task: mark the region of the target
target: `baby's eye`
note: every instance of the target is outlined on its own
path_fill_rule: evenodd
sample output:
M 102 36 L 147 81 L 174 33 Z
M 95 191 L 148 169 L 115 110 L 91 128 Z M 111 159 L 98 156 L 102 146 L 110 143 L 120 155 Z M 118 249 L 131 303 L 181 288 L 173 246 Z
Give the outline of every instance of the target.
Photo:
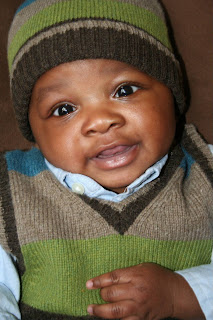
M 61 105 L 54 110 L 53 115 L 56 116 L 63 116 L 67 115 L 76 111 L 76 107 L 73 106 L 73 105 L 66 103 L 65 103 Z
M 119 87 L 115 94 L 115 97 L 118 98 L 127 96 L 132 94 L 138 90 L 139 90 L 139 87 L 134 85 L 121 85 L 123 86 Z

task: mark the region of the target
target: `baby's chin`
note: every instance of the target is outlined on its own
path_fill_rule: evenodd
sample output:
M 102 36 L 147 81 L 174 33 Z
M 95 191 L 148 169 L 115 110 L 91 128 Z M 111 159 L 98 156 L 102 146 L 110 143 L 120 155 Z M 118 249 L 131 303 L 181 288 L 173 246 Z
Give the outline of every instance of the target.
M 103 181 L 98 181 L 96 180 L 101 186 L 107 190 L 114 192 L 118 194 L 124 193 L 130 184 L 132 184 L 136 179 L 140 177 L 143 173 L 138 174 L 140 173 L 134 175 L 129 172 L 127 173 L 129 174 L 122 174 L 116 177 L 116 175 L 113 177 L 112 175 L 110 180 L 107 181 L 106 180 L 104 184 Z
M 120 184 L 118 183 L 117 182 L 105 185 L 101 184 L 103 188 L 105 188 L 107 190 L 114 192 L 118 194 L 124 193 L 129 185 L 135 180 L 130 180 L 128 181 L 124 184 L 125 181 L 122 181 Z
M 120 194 L 124 192 L 126 190 L 127 186 L 123 186 L 115 188 L 111 188 L 103 187 L 106 189 L 110 191 L 114 192 L 118 194 Z

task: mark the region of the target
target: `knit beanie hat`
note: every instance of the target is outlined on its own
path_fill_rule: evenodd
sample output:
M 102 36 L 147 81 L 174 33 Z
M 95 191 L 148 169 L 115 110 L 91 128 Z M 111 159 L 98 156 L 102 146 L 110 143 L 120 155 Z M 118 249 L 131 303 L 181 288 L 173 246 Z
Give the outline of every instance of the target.
M 9 32 L 8 45 L 8 59 L 10 75 L 11 92 L 17 119 L 23 135 L 30 141 L 34 141 L 28 118 L 28 110 L 33 87 L 35 83 L 43 73 L 60 64 L 76 60 L 101 58 L 117 60 L 134 66 L 163 83 L 172 90 L 175 100 L 177 111 L 180 115 L 184 112 L 185 102 L 179 65 L 173 53 L 169 38 L 164 14 L 160 3 L 155 0 L 26 0 L 19 8 L 16 13 Z

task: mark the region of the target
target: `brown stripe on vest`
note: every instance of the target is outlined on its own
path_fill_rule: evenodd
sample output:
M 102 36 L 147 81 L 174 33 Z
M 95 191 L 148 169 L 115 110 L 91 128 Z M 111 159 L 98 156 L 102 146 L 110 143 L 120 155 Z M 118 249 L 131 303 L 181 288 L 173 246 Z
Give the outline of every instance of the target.
M 104 318 L 95 317 L 91 316 L 75 316 L 69 315 L 57 314 L 49 312 L 36 309 L 27 305 L 23 303 L 20 304 L 20 308 L 22 319 L 23 320 L 68 320 L 104 320 Z
M 12 254 L 17 258 L 19 262 L 19 266 L 21 266 L 19 271 L 21 275 L 24 273 L 24 265 L 23 258 L 20 247 L 17 231 L 15 218 L 12 200 L 8 173 L 6 160 L 2 152 L 0 155 L 0 195 L 2 208 L 1 209 L 1 213 L 0 222 L 3 221 L 1 228 L 4 227 L 5 233 L 7 236 L 7 243 L 5 243 L 5 249 L 7 250 L 9 249 Z
M 108 320 L 106 319 L 97 317 L 89 316 L 70 316 L 66 315 L 58 314 L 51 313 L 39 310 L 21 303 L 20 307 L 22 318 L 22 320 L 68 320 Z M 161 320 L 177 320 L 179 319 L 171 318 L 168 318 L 164 319 Z

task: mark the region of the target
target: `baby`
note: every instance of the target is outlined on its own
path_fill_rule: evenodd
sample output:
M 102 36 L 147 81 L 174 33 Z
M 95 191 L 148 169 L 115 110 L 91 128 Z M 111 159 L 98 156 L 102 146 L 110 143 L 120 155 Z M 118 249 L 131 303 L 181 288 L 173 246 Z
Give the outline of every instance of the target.
M 0 164 L 0 238 L 3 274 L 0 280 L 0 308 L 7 319 L 72 319 L 99 318 L 135 320 L 140 319 L 213 319 L 212 273 L 213 227 L 213 165 L 211 148 L 203 140 L 192 125 L 184 125 L 183 117 L 186 110 L 179 65 L 172 51 L 167 32 L 163 11 L 158 1 L 102 0 L 28 0 L 23 3 L 16 13 L 9 33 L 8 56 L 13 101 L 18 123 L 23 134 L 28 140 L 36 142 L 36 147 L 28 151 L 12 151 L 1 155 Z

